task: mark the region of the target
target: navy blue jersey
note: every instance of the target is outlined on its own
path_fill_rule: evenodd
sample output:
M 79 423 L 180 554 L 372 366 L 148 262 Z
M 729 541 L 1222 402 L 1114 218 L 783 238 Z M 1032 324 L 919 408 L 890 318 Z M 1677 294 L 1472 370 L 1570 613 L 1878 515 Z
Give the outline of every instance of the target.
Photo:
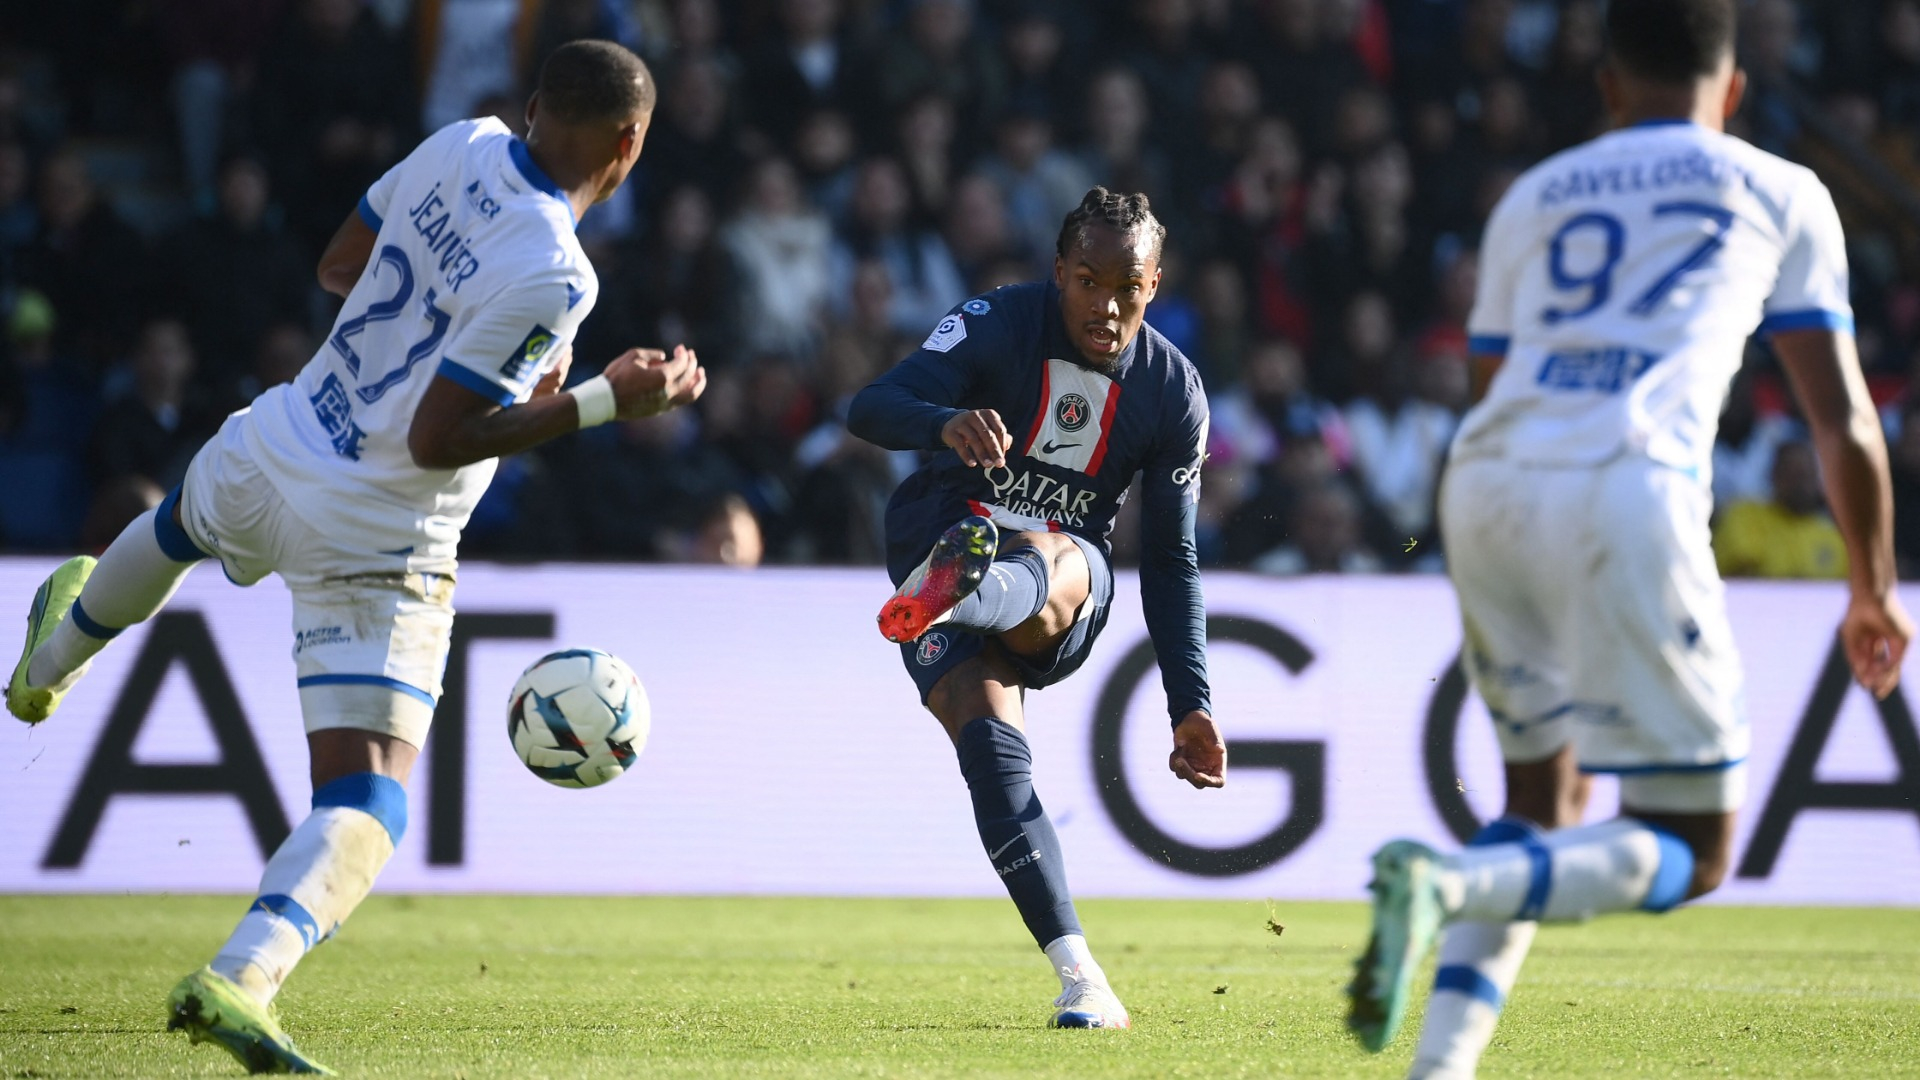
M 971 512 L 990 517 L 1004 529 L 1066 531 L 1090 540 L 1109 553 L 1113 520 L 1136 475 L 1142 477 L 1142 598 L 1176 723 L 1188 710 L 1208 708 L 1204 651 L 1204 611 L 1192 533 L 1208 424 L 1207 405 L 1197 372 L 1180 351 L 1146 325 L 1106 372 L 1083 361 L 1065 333 L 1056 286 L 1047 282 L 1004 287 L 953 308 L 916 352 L 856 396 L 849 410 L 848 425 L 855 435 L 889 448 L 938 451 L 897 490 L 889 509 L 889 530 L 947 525 Z M 955 415 L 975 408 L 996 410 L 1014 439 L 1004 468 L 969 467 L 941 441 L 941 430 Z

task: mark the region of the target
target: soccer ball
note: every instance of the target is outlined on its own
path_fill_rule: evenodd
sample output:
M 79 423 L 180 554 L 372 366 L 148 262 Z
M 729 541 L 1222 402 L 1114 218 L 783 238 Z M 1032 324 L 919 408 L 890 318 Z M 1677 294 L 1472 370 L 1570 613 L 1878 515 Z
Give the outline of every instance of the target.
M 595 649 L 571 649 L 545 655 L 526 669 L 511 692 L 507 726 L 516 753 L 536 776 L 562 787 L 594 787 L 617 778 L 633 765 L 644 746 L 650 727 L 650 706 L 644 689 L 627 663 L 612 655 Z

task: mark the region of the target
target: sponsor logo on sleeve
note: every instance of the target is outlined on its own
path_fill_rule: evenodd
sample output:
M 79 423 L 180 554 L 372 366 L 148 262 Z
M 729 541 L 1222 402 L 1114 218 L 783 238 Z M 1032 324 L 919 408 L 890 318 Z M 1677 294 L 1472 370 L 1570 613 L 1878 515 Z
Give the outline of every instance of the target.
M 543 326 L 537 324 L 500 369 L 501 375 L 512 381 L 523 381 L 536 370 L 558 342 L 556 335 Z
M 928 351 L 947 352 L 966 338 L 966 331 L 963 317 L 957 314 L 950 314 L 941 320 L 934 330 L 922 344 L 921 348 Z
M 501 207 L 498 201 L 493 198 L 479 180 L 474 180 L 465 189 L 465 194 L 469 207 L 477 214 L 490 221 L 496 217 Z
M 984 299 L 976 298 L 968 301 L 962 305 L 962 310 L 968 314 L 977 315 L 985 315 L 990 309 L 990 304 Z

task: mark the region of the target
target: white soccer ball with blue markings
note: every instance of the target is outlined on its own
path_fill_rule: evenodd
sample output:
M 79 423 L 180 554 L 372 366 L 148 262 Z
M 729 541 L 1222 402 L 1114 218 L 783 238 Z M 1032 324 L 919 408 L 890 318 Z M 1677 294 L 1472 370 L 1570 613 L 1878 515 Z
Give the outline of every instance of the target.
M 536 776 L 562 787 L 594 787 L 615 779 L 631 768 L 644 747 L 650 728 L 650 705 L 644 689 L 629 665 L 613 655 L 595 649 L 570 649 L 546 655 L 527 668 L 512 690 L 509 706 L 509 733 L 518 756 Z

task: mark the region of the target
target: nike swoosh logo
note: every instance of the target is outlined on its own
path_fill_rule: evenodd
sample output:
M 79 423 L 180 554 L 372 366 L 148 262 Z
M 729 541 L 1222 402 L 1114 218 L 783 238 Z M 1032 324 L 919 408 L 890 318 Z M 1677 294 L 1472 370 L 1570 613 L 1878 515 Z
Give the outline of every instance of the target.
M 1078 447 L 1082 445 L 1078 443 L 1061 443 L 1057 444 L 1049 441 L 1042 446 L 1043 453 L 1053 453 L 1062 449 Z
M 1014 838 L 1010 840 L 999 849 L 992 852 L 988 855 L 990 860 L 997 860 L 998 857 L 1016 843 L 1026 838 L 1023 831 Z

